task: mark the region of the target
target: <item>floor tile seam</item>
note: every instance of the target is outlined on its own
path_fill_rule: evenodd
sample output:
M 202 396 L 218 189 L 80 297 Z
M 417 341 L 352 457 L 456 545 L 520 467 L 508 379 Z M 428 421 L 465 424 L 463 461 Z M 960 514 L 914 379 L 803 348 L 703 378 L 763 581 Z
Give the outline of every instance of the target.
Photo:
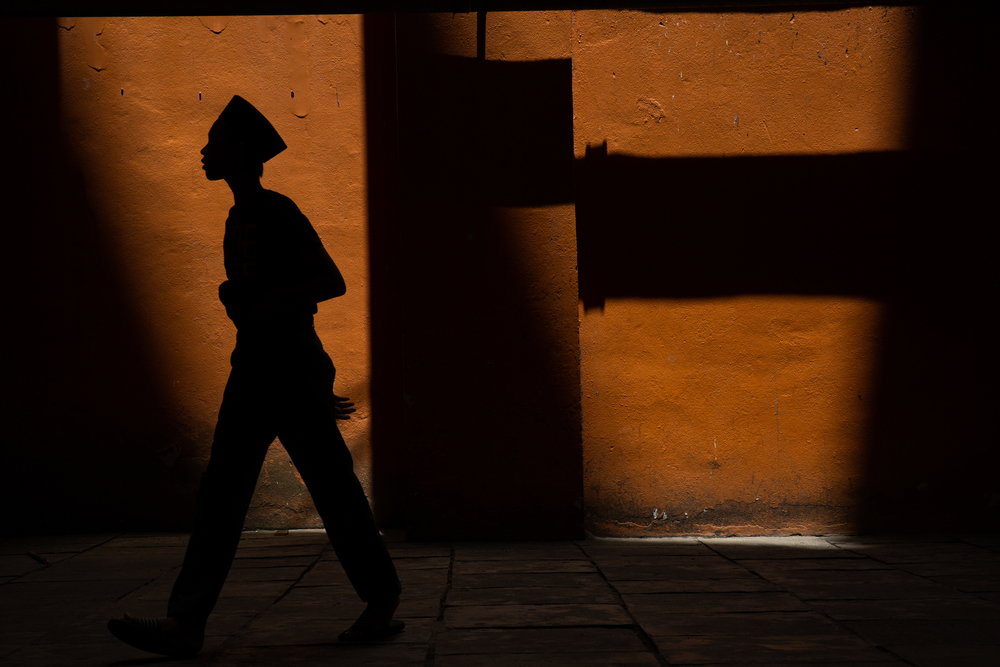
M 447 609 L 475 607 L 483 607 L 496 608 L 516 606 L 525 607 L 579 607 L 583 606 L 590 607 L 616 607 L 621 606 L 621 602 L 610 603 L 604 602 L 545 602 L 527 603 L 512 602 L 508 603 L 476 604 L 451 604 L 447 605 Z
M 84 553 L 86 553 L 119 537 L 126 533 L 118 533 L 104 541 L 93 545 L 81 551 L 73 553 L 69 556 L 53 563 L 51 562 L 44 564 L 40 568 L 17 575 L 1 583 L 0 586 L 8 585 L 32 573 L 42 571 L 49 568 L 54 568 L 54 566 L 71 560 Z
M 646 649 L 662 667 L 669 667 L 669 663 L 655 642 L 637 620 L 618 590 L 608 579 L 603 571 L 591 555 L 587 553 L 579 541 L 572 541 L 596 569 L 598 574 L 609 588 L 614 598 L 632 622 L 633 631 Z
M 920 561 L 897 563 L 889 563 L 874 556 L 863 553 L 858 553 L 858 551 L 826 540 L 833 546 L 839 549 L 853 553 L 856 553 L 861 556 L 899 569 L 900 565 L 922 564 L 928 561 Z M 995 550 L 972 543 L 966 541 L 954 536 L 946 535 L 952 539 L 954 544 L 961 544 L 972 547 L 994 556 L 1000 555 L 1000 549 Z M 958 558 L 961 563 L 964 559 Z
M 985 551 L 991 554 L 996 556 L 1000 556 L 1000 545 L 996 548 L 987 547 L 977 544 L 968 541 L 960 536 L 951 536 L 959 542 Z
M 449 556 L 447 576 L 444 590 L 439 599 L 438 614 L 433 623 L 434 627 L 428 640 L 428 644 L 424 658 L 424 667 L 433 667 L 435 660 L 437 639 L 440 634 L 446 629 L 444 623 L 444 616 L 447 605 L 447 599 L 452 587 L 453 580 L 456 548 L 454 544 L 449 544 Z
M 120 602 L 126 597 L 147 586 L 148 586 L 158 579 L 164 573 L 162 572 L 158 573 L 150 579 L 143 583 L 130 590 L 122 595 L 116 598 L 115 602 Z
M 842 632 L 857 638 L 875 650 L 888 655 L 904 664 L 915 665 L 908 661 L 887 648 L 871 641 L 851 628 L 844 625 L 830 615 L 816 608 L 795 592 L 772 581 L 754 570 L 740 564 L 736 561 L 715 549 L 710 545 L 699 539 L 700 542 L 723 558 L 743 568 L 747 571 L 770 584 L 778 587 L 817 614 L 821 616 L 831 623 Z
M 619 630 L 626 629 L 634 629 L 634 623 L 593 623 L 591 624 L 576 624 L 542 625 L 536 624 L 526 625 L 508 624 L 472 625 L 450 625 L 445 627 L 446 630 L 461 630 L 465 631 L 472 630 L 559 630 L 582 629 L 588 630 L 601 629 Z M 650 651 L 649 647 L 645 647 L 644 651 Z
M 895 571 L 904 573 L 911 576 L 917 577 L 927 583 L 937 586 L 942 586 L 956 592 L 962 593 L 966 595 L 971 595 L 981 600 L 989 600 L 976 594 L 975 592 L 965 591 L 957 587 L 936 581 L 928 576 L 918 574 L 909 570 L 905 569 L 905 565 L 918 565 L 922 563 L 905 563 L 893 564 L 866 554 L 860 554 L 860 555 L 887 566 Z M 848 548 L 844 550 L 850 551 Z
M 326 546 L 317 553 L 310 564 L 301 572 L 298 578 L 285 588 L 284 592 L 268 604 L 261 610 L 251 616 L 236 630 L 228 636 L 228 638 L 212 651 L 210 655 L 214 655 L 230 648 L 232 644 L 238 640 L 244 630 L 262 616 L 270 609 L 287 596 L 306 575 L 321 561 L 323 554 L 330 546 Z

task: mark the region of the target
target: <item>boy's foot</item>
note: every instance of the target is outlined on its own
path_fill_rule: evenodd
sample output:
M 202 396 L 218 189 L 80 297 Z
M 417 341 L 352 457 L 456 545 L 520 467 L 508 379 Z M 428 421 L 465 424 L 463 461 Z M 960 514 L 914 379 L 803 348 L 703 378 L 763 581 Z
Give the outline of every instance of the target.
M 139 618 L 126 613 L 123 619 L 110 619 L 107 626 L 110 632 L 121 641 L 141 650 L 153 653 L 175 657 L 193 657 L 202 648 L 205 634 L 184 627 L 175 619 L 171 617 L 164 619 Z
M 365 643 L 378 641 L 399 633 L 404 629 L 405 625 L 402 621 L 391 619 L 399 604 L 398 596 L 387 601 L 379 602 L 370 602 L 365 610 L 350 628 L 339 635 L 338 639 L 343 642 L 358 643 Z

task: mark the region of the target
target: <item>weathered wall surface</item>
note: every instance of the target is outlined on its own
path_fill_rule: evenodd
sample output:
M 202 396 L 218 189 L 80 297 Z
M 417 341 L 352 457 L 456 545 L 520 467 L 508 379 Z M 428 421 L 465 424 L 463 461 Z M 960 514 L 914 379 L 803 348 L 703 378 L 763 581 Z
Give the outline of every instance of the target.
M 206 181 L 198 154 L 213 121 L 234 93 L 249 99 L 271 120 L 290 148 L 265 165 L 263 184 L 291 197 L 312 222 L 347 280 L 348 295 L 320 306 L 316 327 L 338 369 L 337 390 L 358 402 L 358 415 L 342 427 L 364 484 L 369 484 L 368 322 L 364 99 L 360 16 L 281 17 L 88 18 L 49 20 L 50 29 L 57 34 L 58 119 L 41 141 L 66 147 L 53 180 L 33 195 L 62 200 L 55 211 L 39 211 L 47 229 L 22 248 L 52 290 L 36 289 L 24 307 L 24 321 L 46 325 L 20 342 L 25 364 L 18 372 L 20 422 L 9 436 L 23 447 L 24 464 L 59 511 L 74 511 L 68 497 L 90 518 L 100 517 L 104 524 L 182 525 L 190 515 L 199 472 L 206 462 L 236 333 L 217 298 L 217 285 L 223 280 L 222 235 L 232 196 L 225 184 Z M 284 450 L 276 443 L 269 453 L 248 525 L 315 525 L 319 520 Z M 52 476 L 46 468 L 55 460 L 75 466 L 74 474 L 48 489 Z
M 5 260 L 0 266 L 8 322 L 0 329 L 6 450 L 0 480 L 14 530 L 186 527 L 207 455 L 235 333 L 215 295 L 223 275 L 221 242 L 230 196 L 224 185 L 205 181 L 198 158 L 209 127 L 232 94 L 243 94 L 270 118 L 290 147 L 265 167 L 264 184 L 293 198 L 314 224 L 348 280 L 348 296 L 320 306 L 316 325 L 338 369 L 338 392 L 356 399 L 360 412 L 343 430 L 379 519 L 406 524 L 412 539 L 574 537 L 587 530 L 610 535 L 968 529 L 996 525 L 1000 496 L 994 469 L 991 241 L 984 223 L 996 126 L 987 116 L 984 28 L 942 10 L 862 7 L 841 10 L 686 13 L 616 11 L 410 15 L 363 23 L 359 16 L 16 20 L 1 53 L 13 67 L 4 119 L 10 141 Z M 249 526 L 307 526 L 319 521 L 283 450 L 275 444 L 263 472 Z
M 819 287 L 797 257 L 841 271 L 827 259 L 843 229 L 823 211 L 839 198 L 863 205 L 866 197 L 855 188 L 840 189 L 818 175 L 813 183 L 789 179 L 789 163 L 753 157 L 809 155 L 797 168 L 811 171 L 813 156 L 906 149 L 909 70 L 913 61 L 913 18 L 909 10 L 860 8 L 833 12 L 731 13 L 577 12 L 573 18 L 575 145 L 587 188 L 577 203 L 582 226 L 595 208 L 594 235 L 617 240 L 581 247 L 581 329 L 585 483 L 589 529 L 600 534 L 631 535 L 689 532 L 823 531 L 849 529 L 861 477 L 882 308 L 876 296 L 843 284 Z M 647 189 L 630 186 L 622 172 L 634 167 Z M 849 264 L 857 259 L 851 249 L 839 261 Z M 743 159 L 735 163 L 709 159 L 721 157 Z
M 993 458 L 990 446 L 973 444 L 986 433 L 984 419 L 954 420 L 944 416 L 981 403 L 990 372 L 978 361 L 985 349 L 962 344 L 963 353 L 927 365 L 923 356 L 982 328 L 977 300 L 986 294 L 978 261 L 955 261 L 963 253 L 977 254 L 983 238 L 968 217 L 975 201 L 985 203 L 972 157 L 976 152 L 975 124 L 978 59 L 956 18 L 906 7 L 860 7 L 837 10 L 740 13 L 575 12 L 573 16 L 574 140 L 576 157 L 585 487 L 588 529 L 598 534 L 741 533 L 940 529 L 942 525 L 982 526 L 983 516 L 996 520 L 997 486 L 944 452 L 957 446 L 971 458 Z M 963 72 L 951 93 L 940 95 L 947 71 Z M 960 396 L 941 396 L 943 386 L 961 386 Z

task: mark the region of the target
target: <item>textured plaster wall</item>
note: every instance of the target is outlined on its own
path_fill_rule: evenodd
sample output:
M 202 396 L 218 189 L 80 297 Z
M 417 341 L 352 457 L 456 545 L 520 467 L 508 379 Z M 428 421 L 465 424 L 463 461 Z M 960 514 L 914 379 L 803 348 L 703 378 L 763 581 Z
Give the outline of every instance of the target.
M 125 304 L 137 321 L 163 399 L 159 408 L 178 435 L 164 443 L 157 433 L 131 433 L 127 441 L 93 454 L 98 464 L 118 455 L 136 463 L 144 475 L 171 480 L 158 498 L 141 497 L 148 521 L 189 512 L 199 471 L 206 462 L 236 333 L 217 298 L 217 285 L 224 279 L 222 237 L 232 196 L 225 184 L 207 182 L 198 155 L 212 123 L 234 93 L 245 97 L 267 116 L 288 144 L 288 150 L 265 165 L 263 185 L 290 196 L 310 219 L 349 285 L 347 296 L 320 305 L 316 327 L 337 368 L 337 391 L 358 403 L 358 414 L 342 427 L 363 483 L 369 485 L 368 328 L 365 148 L 361 17 L 288 16 L 282 17 L 60 18 L 58 27 L 60 128 L 82 173 L 84 198 L 111 249 L 103 261 L 117 263 Z M 284 450 L 277 443 L 270 449 L 247 525 L 252 526 L 309 526 L 320 521 Z M 115 420 L 110 418 L 104 438 L 117 439 Z M 121 476 L 141 475 L 134 469 L 118 471 Z M 62 419 L 57 413 L 39 418 Z
M 784 257 L 826 252 L 794 245 L 794 236 L 808 234 L 829 204 L 858 195 L 813 184 L 758 180 L 755 192 L 739 185 L 752 173 L 726 168 L 727 181 L 663 180 L 650 192 L 601 192 L 607 210 L 624 216 L 618 230 L 662 228 L 660 252 L 644 253 L 624 239 L 613 249 L 634 254 L 634 259 L 668 267 L 695 253 L 705 261 L 686 270 L 682 286 L 666 284 L 660 299 L 648 285 L 580 310 L 585 489 L 588 530 L 607 535 L 641 535 L 680 532 L 753 533 L 850 530 L 868 431 L 882 304 L 865 294 L 801 294 L 794 261 L 783 269 Z M 895 7 L 803 12 L 735 13 L 577 12 L 573 14 L 574 142 L 578 161 L 606 143 L 607 155 L 656 159 L 820 155 L 905 150 L 915 22 L 910 9 Z M 792 294 L 755 293 L 754 275 L 772 271 Z M 629 197 L 649 197 L 645 220 L 629 221 Z M 759 245 L 778 227 L 786 233 L 770 242 L 789 249 L 774 256 Z M 747 244 L 731 256 L 722 249 L 732 234 L 746 235 Z M 781 204 L 798 187 L 808 187 L 809 196 L 794 195 L 799 209 L 789 213 Z M 709 285 L 720 275 L 731 276 L 726 289 L 714 296 Z M 697 164 L 707 176 L 720 164 L 709 160 Z M 679 173 L 696 166 L 662 159 Z M 771 168 L 747 159 L 745 170 Z
M 7 324 L 2 329 L 6 458 L 0 477 L 14 530 L 188 526 L 225 381 L 235 333 L 218 301 L 223 225 L 231 199 L 224 185 L 205 181 L 198 155 L 212 121 L 234 93 L 248 98 L 270 118 L 290 147 L 265 167 L 264 184 L 292 197 L 311 219 L 348 281 L 348 295 L 320 306 L 316 325 L 338 369 L 338 391 L 358 401 L 359 413 L 343 429 L 364 485 L 371 489 L 367 196 L 385 203 L 371 260 L 395 266 L 380 294 L 398 295 L 402 336 L 378 329 L 405 373 L 405 421 L 389 390 L 382 419 L 398 421 L 392 516 L 404 513 L 412 538 L 576 537 L 584 527 L 597 534 L 740 533 L 949 528 L 995 521 L 998 504 L 992 424 L 991 249 L 982 215 L 996 124 L 986 118 L 984 28 L 941 10 L 865 7 L 808 12 L 672 13 L 620 11 L 399 15 L 394 27 L 382 21 L 383 73 L 380 120 L 399 129 L 379 134 L 382 161 L 367 184 L 363 27 L 359 16 L 13 20 L 1 53 L 14 67 L 4 112 L 10 147 L 8 252 L 1 266 Z M 275 444 L 262 474 L 248 526 L 307 526 L 319 521 L 283 450 Z

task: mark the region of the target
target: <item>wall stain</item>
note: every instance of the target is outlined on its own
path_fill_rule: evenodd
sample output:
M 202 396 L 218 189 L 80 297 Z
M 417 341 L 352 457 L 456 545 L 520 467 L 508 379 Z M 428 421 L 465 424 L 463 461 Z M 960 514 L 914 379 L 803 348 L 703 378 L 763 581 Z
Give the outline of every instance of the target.
M 290 111 L 299 118 L 305 118 L 311 109 L 311 97 L 309 89 L 309 70 L 308 51 L 306 43 L 306 35 L 305 18 L 301 16 L 288 17 L 285 25 L 284 38 L 289 58 Z
M 225 30 L 228 24 L 229 17 L 225 16 L 203 16 L 198 18 L 202 24 L 211 31 L 216 34 L 218 34 Z
M 80 19 L 81 23 L 81 30 L 87 35 L 86 50 L 86 59 L 89 66 L 97 71 L 101 71 L 107 68 L 107 54 L 97 39 L 103 32 L 107 19 L 104 17 L 88 17 Z
M 278 22 L 277 17 L 271 16 L 259 16 L 256 25 L 258 39 L 263 43 L 269 43 L 271 36 L 278 28 Z

